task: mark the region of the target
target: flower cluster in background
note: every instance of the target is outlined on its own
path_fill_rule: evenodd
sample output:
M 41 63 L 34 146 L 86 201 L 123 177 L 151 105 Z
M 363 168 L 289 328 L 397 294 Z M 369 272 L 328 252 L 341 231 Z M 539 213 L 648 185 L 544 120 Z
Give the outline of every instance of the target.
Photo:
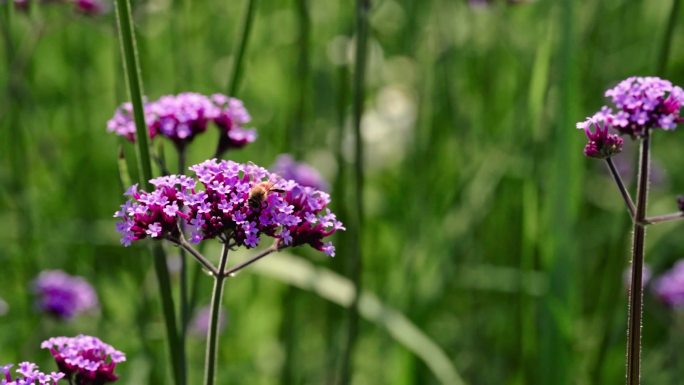
M 292 180 L 303 186 L 307 186 L 324 191 L 329 191 L 329 187 L 326 181 L 316 169 L 305 163 L 295 161 L 291 155 L 287 154 L 282 154 L 277 157 L 275 162 L 271 167 L 271 171 L 279 175 L 285 179 Z
M 98 304 L 97 296 L 92 286 L 83 278 L 76 276 L 71 276 L 60 270 L 48 270 L 40 273 L 33 283 L 33 290 L 36 295 L 36 303 L 38 308 L 42 311 L 61 319 L 68 319 L 85 312 L 97 308 Z
M 54 3 L 73 4 L 75 12 L 89 16 L 93 16 L 105 13 L 109 9 L 102 0 L 41 0 L 40 3 Z M 15 7 L 20 10 L 26 11 L 30 8 L 31 0 L 14 0 Z M 1 6 L 4 2 L 0 2 Z
M 191 335 L 196 336 L 202 338 L 206 337 L 209 328 L 211 313 L 211 309 L 209 305 L 199 308 L 190 322 L 188 331 Z M 219 318 L 218 327 L 220 332 L 224 330 L 227 324 L 226 315 L 223 309 L 220 309 L 219 314 Z
M 59 380 L 65 377 L 64 373 L 53 372 L 49 374 L 46 374 L 38 370 L 38 366 L 34 363 L 28 362 L 20 362 L 14 371 L 14 376 L 12 373 L 13 364 L 9 364 L 0 366 L 0 370 L 2 378 L 0 378 L 0 384 L 5 385 L 37 385 L 35 384 L 52 385 L 57 384 Z
M 240 148 L 256 140 L 256 131 L 252 129 L 247 129 L 243 126 L 251 121 L 251 117 L 240 100 L 219 94 L 208 96 L 191 92 L 186 92 L 175 95 L 165 95 L 154 101 L 145 103 L 144 111 L 150 137 L 154 138 L 159 135 L 167 138 L 181 148 L 192 141 L 195 136 L 206 131 L 209 123 L 213 122 L 228 140 L 228 148 Z M 114 116 L 107 122 L 107 130 L 126 138 L 130 141 L 134 141 L 136 131 L 131 103 L 125 103 L 116 110 Z
M 41 344 L 41 349 L 48 349 L 55 360 L 60 371 L 65 374 L 70 383 L 82 385 L 99 385 L 113 382 L 118 379 L 114 372 L 117 364 L 127 361 L 124 354 L 95 337 L 80 335 L 76 337 L 56 337 L 48 339 Z
M 120 218 L 117 228 L 122 235 L 121 244 L 129 245 L 134 241 L 146 238 L 176 238 L 179 234 L 178 221 L 183 219 L 191 233 L 191 242 L 197 243 L 202 240 L 226 237 L 223 241 L 236 246 L 257 247 L 263 234 L 278 239 L 279 247 L 292 246 L 307 244 L 329 255 L 334 255 L 334 245 L 322 240 L 344 227 L 327 207 L 330 202 L 329 194 L 311 187 L 303 186 L 291 180 L 287 180 L 251 163 L 243 164 L 230 161 L 212 159 L 190 167 L 197 177 L 199 184 L 189 177 L 173 175 L 157 178 L 150 181 L 156 188 L 151 192 L 139 191 L 134 185 L 127 194 L 130 198 L 114 216 Z
M 680 260 L 668 271 L 653 282 L 653 290 L 657 297 L 665 304 L 673 308 L 682 308 L 684 305 L 684 260 Z

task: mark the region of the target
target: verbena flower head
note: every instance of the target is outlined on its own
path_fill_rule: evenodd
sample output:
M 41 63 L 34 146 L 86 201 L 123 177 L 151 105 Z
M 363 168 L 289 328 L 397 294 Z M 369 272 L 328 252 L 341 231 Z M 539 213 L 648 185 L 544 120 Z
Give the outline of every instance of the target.
M 584 156 L 603 159 L 610 157 L 622 151 L 623 141 L 618 135 L 609 133 L 609 129 L 608 124 L 595 117 L 590 117 L 586 121 L 577 124 L 578 128 L 583 128 L 588 139 L 588 142 L 584 149 Z M 592 124 L 594 128 L 594 132 L 591 131 Z
M 189 168 L 195 173 L 198 183 L 188 177 L 174 175 L 152 180 L 155 190 L 151 192 L 138 191 L 135 185 L 126 194 L 131 198 L 114 215 L 122 220 L 116 225 L 122 236 L 122 244 L 129 245 L 134 241 L 146 238 L 175 238 L 179 236 L 178 221 L 183 220 L 191 234 L 190 241 L 196 243 L 203 240 L 216 238 L 235 246 L 256 247 L 264 235 L 276 238 L 280 247 L 308 244 L 329 255 L 334 255 L 334 248 L 330 242 L 324 242 L 324 238 L 345 227 L 327 207 L 331 200 L 328 194 L 311 187 L 302 186 L 293 181 L 285 179 L 251 163 L 243 164 L 230 161 L 211 159 Z
M 204 306 L 197 311 L 195 315 L 190 322 L 188 331 L 189 330 L 190 334 L 198 337 L 205 338 L 207 334 L 209 327 L 210 322 L 211 310 L 210 306 Z M 219 333 L 225 329 L 227 323 L 226 318 L 226 314 L 222 308 L 219 313 L 219 320 L 218 327 Z
M 55 360 L 60 371 L 65 374 L 67 379 L 77 385 L 100 385 L 116 381 L 118 378 L 114 372 L 117 364 L 127 361 L 124 354 L 95 337 L 80 335 L 76 337 L 55 337 L 42 342 L 41 348 L 49 350 Z
M 654 291 L 659 299 L 672 308 L 680 308 L 684 307 L 684 260 L 680 260 L 675 264 L 673 268 L 664 274 L 656 280 L 653 285 Z
M 48 270 L 40 273 L 33 283 L 33 290 L 37 297 L 37 305 L 40 310 L 61 319 L 68 319 L 97 307 L 98 303 L 97 295 L 91 285 L 83 278 L 76 276 L 71 276 L 60 270 Z
M 672 85 L 669 81 L 654 77 L 630 77 L 613 88 L 606 91 L 605 96 L 610 98 L 615 106 L 615 111 L 605 105 L 593 118 L 606 122 L 622 134 L 629 135 L 634 138 L 644 136 L 648 130 L 658 128 L 669 130 L 675 129 L 677 124 L 684 121 L 680 115 L 680 110 L 684 101 L 684 92 L 681 87 Z
M 292 180 L 303 186 L 307 186 L 326 191 L 328 190 L 328 184 L 317 170 L 308 164 L 300 162 L 296 162 L 292 156 L 288 154 L 283 154 L 277 157 L 275 164 L 271 168 L 272 171 L 286 179 Z
M 53 372 L 46 374 L 38 370 L 38 366 L 34 363 L 28 362 L 21 362 L 14 371 L 14 376 L 12 373 L 13 364 L 9 364 L 0 366 L 0 385 L 35 385 L 40 384 L 49 385 L 53 385 L 57 384 L 59 380 L 65 377 L 64 373 Z
M 250 121 L 250 117 L 240 100 L 216 93 L 210 97 L 195 92 L 186 92 L 175 95 L 166 95 L 153 102 L 146 102 L 144 106 L 145 121 L 151 138 L 161 135 L 171 140 L 178 146 L 182 147 L 189 143 L 198 135 L 206 131 L 210 122 L 214 122 L 227 138 L 229 148 L 239 148 L 256 140 L 256 131 L 252 129 L 244 129 L 243 125 Z M 130 141 L 134 141 L 136 132 L 131 103 L 125 103 L 116 110 L 114 116 L 107 122 L 107 130 L 124 137 Z

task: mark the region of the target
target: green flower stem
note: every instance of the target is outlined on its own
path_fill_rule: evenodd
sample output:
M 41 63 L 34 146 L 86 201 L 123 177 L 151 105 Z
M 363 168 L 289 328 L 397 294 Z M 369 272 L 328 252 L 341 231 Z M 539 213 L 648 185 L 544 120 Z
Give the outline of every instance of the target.
M 616 168 L 611 157 L 605 159 L 606 163 L 616 184 L 627 207 L 632 219 L 636 218 L 635 217 L 636 209 L 629 193 L 623 182 L 621 177 Z
M 181 234 L 181 238 L 169 238 L 168 240 L 176 244 L 181 247 L 186 251 L 190 253 L 200 264 L 210 271 L 213 276 L 219 275 L 219 270 L 205 257 L 198 251 L 192 247 L 192 246 Z
M 272 246 L 246 261 L 239 264 L 228 270 L 221 273 L 224 277 L 229 277 L 234 276 L 237 272 L 266 256 L 283 248 L 278 247 L 277 240 Z
M 640 152 L 637 197 L 633 239 L 631 279 L 629 301 L 627 347 L 626 358 L 627 362 L 626 385 L 640 385 L 641 327 L 642 319 L 643 295 L 642 278 L 643 273 L 645 238 L 646 232 L 643 222 L 645 219 L 648 194 L 649 172 L 650 132 L 648 130 L 640 142 Z
M 205 372 L 204 385 L 213 385 L 215 380 L 216 356 L 218 344 L 218 326 L 220 315 L 220 308 L 222 295 L 223 285 L 225 278 L 224 272 L 227 265 L 229 247 L 224 243 L 218 269 L 219 274 L 214 275 L 214 285 L 212 294 L 210 320 L 209 328 L 207 336 L 207 348 L 205 358 Z
M 678 15 L 681 2 L 680 0 L 673 0 L 671 9 L 669 15 L 668 21 L 661 45 L 660 53 L 658 57 L 657 68 L 657 74 L 660 76 L 664 75 L 668 61 L 674 28 L 676 24 L 676 19 Z
M 116 0 L 116 14 L 125 74 L 127 81 L 129 94 L 133 107 L 133 112 L 136 129 L 137 156 L 139 169 L 140 185 L 150 189 L 149 179 L 152 179 L 152 171 L 147 129 L 144 118 L 142 96 L 143 92 L 141 80 L 129 0 Z M 181 362 L 180 350 L 174 311 L 174 307 L 168 270 L 165 254 L 161 244 L 155 243 L 152 248 L 154 259 L 155 271 L 159 286 L 171 362 L 174 381 L 176 385 L 185 385 L 183 369 Z
M 242 22 L 236 50 L 234 57 L 232 69 L 227 90 L 229 96 L 236 97 L 242 75 L 242 68 L 245 54 L 252 28 L 256 5 L 257 0 L 247 0 L 242 18 Z M 217 145 L 214 157 L 220 158 L 227 148 L 228 139 L 225 135 L 221 135 Z
M 180 277 L 179 299 L 180 303 L 180 325 L 178 333 L 179 337 L 180 358 L 181 372 L 187 376 L 187 351 L 186 353 L 187 326 L 189 322 L 190 312 L 188 297 L 189 293 L 188 286 L 188 278 L 187 257 L 184 249 L 180 248 L 180 269 L 179 273 Z M 177 146 L 178 164 L 178 174 L 185 174 L 186 162 L 186 146 Z M 185 227 L 183 221 L 178 225 L 183 235 Z M 183 381 L 187 383 L 187 377 Z
M 356 0 L 356 43 L 352 100 L 352 111 L 354 142 L 354 166 L 353 170 L 354 192 L 354 210 L 352 210 L 352 225 L 353 231 L 349 234 L 351 239 L 351 249 L 348 272 L 350 278 L 356 289 L 356 294 L 348 312 L 348 321 L 347 338 L 342 360 L 340 384 L 347 385 L 351 383 L 352 371 L 352 359 L 358 335 L 359 323 L 359 312 L 358 305 L 360 293 L 362 292 L 361 280 L 363 262 L 362 253 L 362 240 L 364 211 L 363 196 L 365 178 L 364 173 L 364 152 L 363 139 L 361 131 L 361 123 L 365 98 L 365 77 L 367 58 L 369 26 L 370 0 Z

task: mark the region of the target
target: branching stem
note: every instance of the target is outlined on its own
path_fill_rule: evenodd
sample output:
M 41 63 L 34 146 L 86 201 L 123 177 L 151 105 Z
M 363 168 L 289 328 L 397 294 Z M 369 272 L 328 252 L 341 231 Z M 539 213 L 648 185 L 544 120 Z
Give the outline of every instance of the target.
M 606 163 L 613 178 L 617 186 L 626 205 L 632 219 L 634 220 L 636 213 L 636 209 L 629 192 L 625 186 L 619 173 L 616 168 L 611 157 L 605 159 Z

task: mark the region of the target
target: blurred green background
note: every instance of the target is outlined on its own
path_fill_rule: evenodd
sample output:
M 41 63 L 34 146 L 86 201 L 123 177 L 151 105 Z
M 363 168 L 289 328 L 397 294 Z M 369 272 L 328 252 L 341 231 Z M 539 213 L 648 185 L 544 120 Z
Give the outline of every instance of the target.
M 448 355 L 447 365 L 468 384 L 616 384 L 623 382 L 627 298 L 622 275 L 628 263 L 630 221 L 602 163 L 583 158 L 584 137 L 574 124 L 604 105 L 603 91 L 629 75 L 659 75 L 684 85 L 684 26 L 675 24 L 665 67 L 660 68 L 672 0 L 540 1 L 515 4 L 504 2 L 373 0 L 362 130 L 365 147 L 364 223 L 361 232 L 363 288 L 392 310 L 361 321 L 352 363 L 353 384 L 440 384 L 429 363 L 442 362 L 433 349 L 419 357 L 387 328 L 401 313 Z M 41 339 L 56 335 L 93 334 L 128 354 L 128 362 L 118 367 L 122 384 L 171 384 L 159 302 L 147 247 L 121 248 L 111 215 L 123 201 L 116 163 L 120 145 L 130 155 L 134 148 L 105 131 L 105 122 L 127 97 L 113 12 L 93 18 L 75 14 L 69 6 L 52 4 L 2 18 L 0 89 L 0 295 L 9 305 L 8 313 L 0 318 L 0 363 L 31 359 L 51 368 L 48 352 L 38 350 Z M 280 153 L 289 152 L 317 167 L 334 186 L 333 205 L 344 221 L 353 209 L 351 102 L 355 29 L 353 1 L 259 0 L 237 97 L 244 99 L 260 138 L 245 149 L 226 154 L 231 159 L 269 166 Z M 318 290 L 290 286 L 305 274 L 298 268 L 276 277 L 264 270 L 270 260 L 228 282 L 223 300 L 229 323 L 220 340 L 219 384 L 337 384 L 346 338 L 348 313 L 319 294 L 342 289 L 326 280 Z M 145 92 L 151 98 L 183 91 L 226 92 L 244 4 L 240 1 L 151 0 L 133 2 Z M 684 319 L 656 302 L 646 290 L 642 384 L 680 384 L 683 372 Z M 36 314 L 29 284 L 42 269 L 57 268 L 86 277 L 95 286 L 101 302 L 101 312 L 63 324 Z M 652 185 L 651 214 L 675 211 L 674 196 L 684 190 L 684 177 L 676 165 L 684 162 L 681 131 L 655 136 L 654 165 L 662 170 L 662 179 Z M 658 275 L 684 254 L 680 223 L 649 229 L 646 260 Z M 309 250 L 292 250 L 288 256 L 315 266 L 313 281 L 326 270 L 348 275 L 353 231 L 336 235 L 339 254 L 332 260 Z M 213 155 L 217 132 L 210 130 L 190 147 L 189 161 L 194 164 Z M 202 338 L 188 341 L 191 385 L 201 379 L 204 342 Z M 209 303 L 211 279 L 200 280 L 198 305 Z M 627 173 L 637 153 L 630 147 L 620 156 Z M 163 151 L 174 165 L 170 145 Z

